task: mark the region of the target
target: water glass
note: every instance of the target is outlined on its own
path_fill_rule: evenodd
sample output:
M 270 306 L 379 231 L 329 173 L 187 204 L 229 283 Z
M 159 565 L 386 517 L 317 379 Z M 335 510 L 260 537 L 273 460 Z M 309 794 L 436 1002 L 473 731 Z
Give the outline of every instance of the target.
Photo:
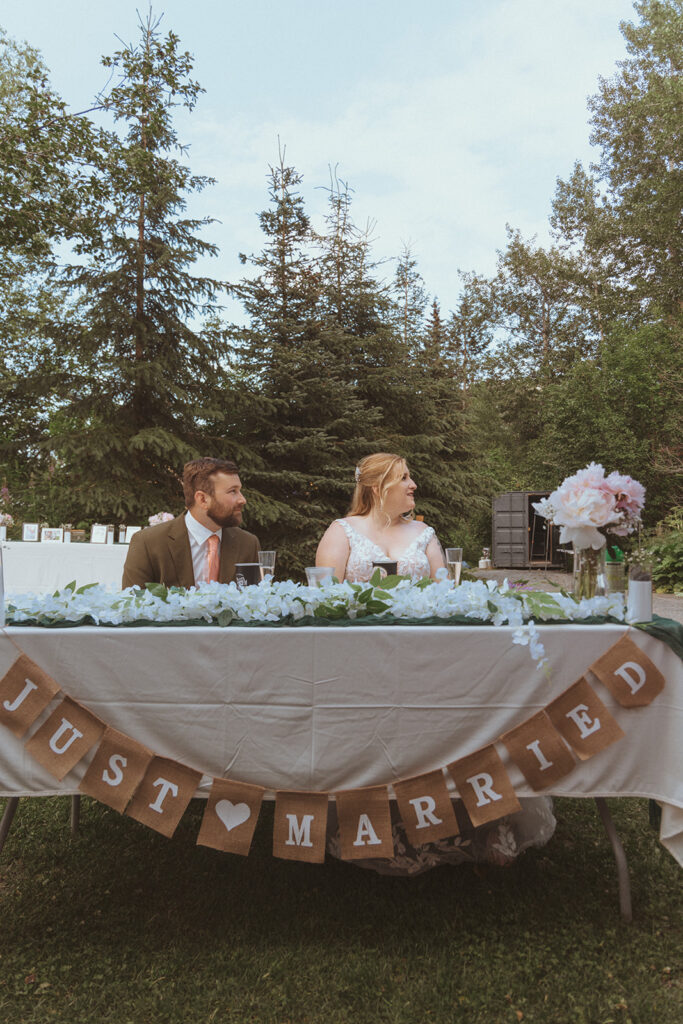
M 331 582 L 334 575 L 334 568 L 326 566 L 317 566 L 313 567 L 306 567 L 305 571 L 308 586 L 321 586 Z
M 463 548 L 445 548 L 446 563 L 448 572 L 448 577 L 453 581 L 455 586 L 459 585 L 462 570 Z
M 260 574 L 262 580 L 267 576 L 273 576 L 276 557 L 276 551 L 272 550 L 273 551 L 259 551 L 258 556 L 258 562 L 261 571 Z

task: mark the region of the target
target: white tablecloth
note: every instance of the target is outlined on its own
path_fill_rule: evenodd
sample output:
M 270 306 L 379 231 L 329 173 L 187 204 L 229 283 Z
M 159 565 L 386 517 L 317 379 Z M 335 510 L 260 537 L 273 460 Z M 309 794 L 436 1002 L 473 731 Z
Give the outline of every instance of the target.
M 205 773 L 204 792 L 214 775 L 259 784 L 269 789 L 307 789 L 326 791 L 386 783 L 438 768 L 485 745 L 544 706 L 578 678 L 625 632 L 625 626 L 539 626 L 550 665 L 550 679 L 535 667 L 527 648 L 513 644 L 510 627 L 198 628 L 10 628 L 6 632 L 73 697 L 89 707 L 106 722 L 156 751 Z M 667 645 L 635 629 L 629 634 L 664 673 L 668 685 L 648 708 L 623 709 L 594 677 L 591 682 L 626 734 L 623 739 L 581 764 L 548 791 L 553 794 L 579 797 L 624 795 L 656 798 L 663 803 L 662 840 L 683 864 L 683 664 Z M 60 785 L 24 751 L 23 743 L 0 725 L 0 796 L 75 793 L 88 761 L 87 757 Z M 519 796 L 535 795 L 500 743 L 497 747 Z M 0 677 L 18 654 L 6 635 L 0 635 Z
M 76 579 L 78 586 L 90 583 L 100 583 L 120 588 L 124 563 L 128 549 L 127 544 L 102 544 L 80 543 L 72 544 L 10 541 L 2 543 L 5 594 L 16 594 L 52 592 Z

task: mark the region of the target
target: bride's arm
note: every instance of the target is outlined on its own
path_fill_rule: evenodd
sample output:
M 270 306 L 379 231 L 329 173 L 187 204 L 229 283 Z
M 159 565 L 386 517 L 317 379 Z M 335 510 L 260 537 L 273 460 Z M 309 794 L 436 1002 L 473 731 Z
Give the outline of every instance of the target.
M 317 549 L 315 562 L 316 566 L 325 566 L 333 568 L 335 577 L 341 582 L 344 578 L 345 571 L 349 555 L 349 544 L 343 528 L 339 523 L 332 523 L 321 539 Z
M 435 534 L 428 544 L 425 552 L 429 562 L 430 570 L 430 577 L 436 580 L 436 573 L 439 568 L 446 568 L 446 563 L 444 553 L 436 534 Z

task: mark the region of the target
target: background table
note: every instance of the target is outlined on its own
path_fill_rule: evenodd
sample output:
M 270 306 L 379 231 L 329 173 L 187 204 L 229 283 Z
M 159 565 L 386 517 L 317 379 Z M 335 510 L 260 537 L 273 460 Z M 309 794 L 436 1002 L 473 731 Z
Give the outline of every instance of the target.
M 12 594 L 52 592 L 75 579 L 79 586 L 90 583 L 100 583 L 120 588 L 124 563 L 128 550 L 128 544 L 102 544 L 80 543 L 75 544 L 7 541 L 2 543 L 5 594 Z
M 536 668 L 526 648 L 512 643 L 513 629 L 498 627 L 205 628 L 10 628 L 0 639 L 0 676 L 18 655 L 10 636 L 73 697 L 85 704 L 107 723 L 162 754 L 205 773 L 201 788 L 206 794 L 213 776 L 259 784 L 267 788 L 329 791 L 388 783 L 442 766 L 489 743 L 556 697 L 625 632 L 625 626 L 539 626 L 549 660 L 550 678 Z M 596 690 L 626 734 L 622 740 L 576 767 L 547 792 L 564 796 L 634 796 L 654 798 L 663 804 L 661 839 L 683 864 L 683 673 L 681 661 L 665 644 L 635 629 L 630 635 L 664 673 L 668 685 L 649 707 L 624 710 L 595 679 Z M 59 784 L 25 752 L 23 742 L 3 728 L 0 746 L 0 796 L 74 794 L 87 765 L 87 758 Z M 511 780 L 519 796 L 535 795 L 499 743 Z

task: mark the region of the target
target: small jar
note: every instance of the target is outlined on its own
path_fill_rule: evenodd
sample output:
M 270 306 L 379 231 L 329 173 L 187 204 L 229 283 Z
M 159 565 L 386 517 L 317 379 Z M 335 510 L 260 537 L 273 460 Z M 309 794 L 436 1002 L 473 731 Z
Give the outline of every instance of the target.
M 639 556 L 629 564 L 626 619 L 630 621 L 645 622 L 652 620 L 652 564 L 650 560 Z

